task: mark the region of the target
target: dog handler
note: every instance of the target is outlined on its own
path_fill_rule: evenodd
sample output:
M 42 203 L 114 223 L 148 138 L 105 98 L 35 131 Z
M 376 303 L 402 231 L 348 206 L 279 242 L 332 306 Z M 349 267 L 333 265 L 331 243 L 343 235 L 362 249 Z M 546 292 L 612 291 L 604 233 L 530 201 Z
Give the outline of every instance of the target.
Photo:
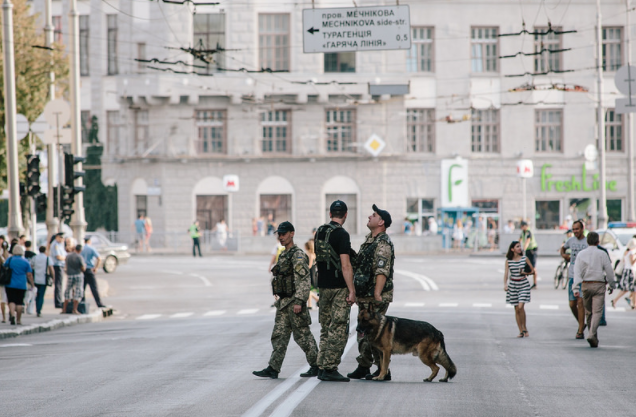
M 369 218 L 367 226 L 370 231 L 361 247 L 357 257 L 354 277 L 358 298 L 357 304 L 362 309 L 368 309 L 370 304 L 374 304 L 374 310 L 383 315 L 387 312 L 389 305 L 393 300 L 393 281 L 394 247 L 385 230 L 392 224 L 391 216 L 388 211 L 380 209 L 374 203 L 372 207 L 373 213 Z M 348 374 L 348 378 L 372 380 L 380 374 L 380 352 L 371 347 L 366 337 L 361 337 L 358 333 L 358 349 L 360 354 L 357 358 L 358 366 L 355 371 Z M 369 281 L 368 289 L 362 293 L 357 287 L 361 279 Z M 371 375 L 370 368 L 375 363 L 379 368 Z M 390 369 L 383 380 L 387 381 L 391 380 Z
M 277 379 L 285 357 L 291 334 L 293 333 L 294 339 L 304 352 L 311 369 L 299 375 L 303 377 L 312 377 L 318 374 L 317 360 L 318 350 L 315 340 L 310 330 L 311 318 L 307 308 L 307 302 L 310 290 L 310 276 L 307 256 L 293 241 L 295 230 L 293 225 L 289 221 L 281 222 L 276 231 L 279 241 L 286 248 L 280 255 L 276 264 L 272 270 L 274 277 L 272 284 L 274 295 L 278 297 L 275 303 L 276 311 L 275 323 L 271 338 L 273 350 L 268 367 L 260 371 L 253 371 L 255 376 Z

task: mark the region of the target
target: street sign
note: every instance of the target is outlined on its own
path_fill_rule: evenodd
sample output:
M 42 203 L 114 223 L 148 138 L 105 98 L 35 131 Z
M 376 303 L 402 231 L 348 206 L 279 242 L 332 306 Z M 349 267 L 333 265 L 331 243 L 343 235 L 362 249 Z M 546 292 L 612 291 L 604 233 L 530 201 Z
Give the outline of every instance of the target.
M 344 52 L 411 49 L 410 13 L 408 4 L 400 6 L 378 6 L 368 7 L 303 9 L 303 44 L 305 53 Z
M 69 103 L 62 99 L 57 99 L 51 101 L 47 103 L 44 109 L 43 115 L 47 123 L 52 127 L 61 127 L 65 125 L 69 122 L 71 115 L 71 109 Z
M 45 130 L 49 129 L 49 126 L 45 119 L 43 114 L 42 114 L 31 124 L 30 129 L 33 133 L 40 137 L 44 132 Z
M 534 174 L 533 164 L 532 160 L 524 159 L 525 160 L 521 160 L 517 161 L 517 176 L 521 178 L 532 178 Z
M 598 150 L 596 146 L 591 144 L 587 145 L 584 151 L 584 156 L 586 160 L 586 161 L 593 162 L 597 160 L 598 158 Z
M 239 190 L 239 177 L 236 175 L 225 175 L 223 178 L 223 186 L 226 191 L 231 192 L 238 192 Z
M 636 112 L 636 97 L 627 97 L 629 98 L 615 99 L 615 112 L 618 114 L 632 113 Z
M 364 145 L 364 149 L 368 151 L 372 156 L 377 157 L 382 151 L 386 145 L 385 141 L 376 134 L 372 134 L 369 138 Z
M 44 144 L 70 144 L 72 141 L 71 128 L 66 128 L 64 129 L 59 129 L 59 136 L 57 129 L 47 129 L 40 137 Z
M 618 90 L 625 95 L 629 96 L 636 95 L 636 67 L 627 65 L 625 65 L 618 69 L 615 75 L 615 84 Z
M 29 131 L 29 124 L 28 120 L 25 115 L 20 114 L 16 114 L 17 139 L 17 140 L 21 140 L 26 137 Z

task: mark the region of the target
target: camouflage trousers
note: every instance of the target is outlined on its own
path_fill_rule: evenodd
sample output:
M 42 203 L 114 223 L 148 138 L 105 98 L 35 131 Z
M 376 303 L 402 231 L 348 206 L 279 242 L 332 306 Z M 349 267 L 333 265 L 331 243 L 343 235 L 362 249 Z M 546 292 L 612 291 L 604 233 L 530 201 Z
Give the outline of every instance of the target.
M 315 366 L 318 353 L 317 345 L 314 337 L 310 330 L 311 318 L 305 305 L 300 314 L 293 313 L 294 303 L 281 308 L 277 308 L 274 327 L 271 338 L 273 350 L 270 358 L 269 365 L 279 373 L 285 357 L 289 342 L 292 332 L 295 341 L 304 352 L 307 360 L 310 366 Z
M 347 288 L 321 288 L 320 291 L 319 321 L 321 325 L 320 344 L 320 349 L 318 359 L 318 366 L 323 369 L 331 371 L 337 370 L 339 365 L 347 343 L 349 333 L 350 307 L 346 301 L 348 290 Z
M 374 364 L 379 367 L 381 355 L 379 351 L 371 346 L 366 337 L 361 337 L 358 332 L 357 338 L 359 355 L 356 359 L 361 367 L 369 368 Z M 368 309 L 369 304 L 373 303 L 376 312 L 383 314 L 386 314 L 390 303 L 383 296 L 383 300 L 379 302 L 372 297 L 362 298 L 358 299 L 357 303 L 360 309 Z

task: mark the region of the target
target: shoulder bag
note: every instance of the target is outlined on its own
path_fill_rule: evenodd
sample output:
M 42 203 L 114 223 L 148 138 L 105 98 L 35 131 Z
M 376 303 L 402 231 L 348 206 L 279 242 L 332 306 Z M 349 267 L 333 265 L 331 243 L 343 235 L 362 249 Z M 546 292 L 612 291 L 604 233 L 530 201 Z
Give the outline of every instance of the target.
M 49 264 L 49 257 L 47 256 L 46 266 L 45 273 L 46 281 L 46 285 L 50 287 L 53 286 L 54 280 L 53 276 L 49 273 L 49 268 L 48 270 Z
M 5 286 L 10 285 L 12 276 L 12 270 L 10 266 L 11 262 L 11 258 L 9 258 L 8 264 L 9 265 L 5 266 L 4 265 L 0 266 L 0 286 Z

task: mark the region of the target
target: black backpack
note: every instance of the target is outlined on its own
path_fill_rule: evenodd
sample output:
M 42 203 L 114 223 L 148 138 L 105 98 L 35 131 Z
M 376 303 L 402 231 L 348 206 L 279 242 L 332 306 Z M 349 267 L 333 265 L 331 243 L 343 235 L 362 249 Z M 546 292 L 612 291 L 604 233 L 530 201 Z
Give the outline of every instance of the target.
M 0 286 L 5 286 L 10 285 L 12 277 L 12 270 L 10 266 L 11 262 L 10 258 L 6 267 L 4 264 L 0 265 Z

